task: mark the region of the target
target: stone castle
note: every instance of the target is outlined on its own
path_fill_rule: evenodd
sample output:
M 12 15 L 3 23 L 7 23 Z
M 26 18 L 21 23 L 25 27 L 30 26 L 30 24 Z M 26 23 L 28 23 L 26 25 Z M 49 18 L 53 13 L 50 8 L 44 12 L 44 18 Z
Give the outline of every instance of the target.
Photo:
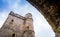
M 51 26 L 53 30 L 54 31 L 56 36 L 54 37 L 60 37 L 60 0 L 27 0 L 28 2 L 34 6 L 37 10 L 41 12 L 41 13 L 46 19 Z
M 25 15 L 25 17 L 22 16 L 14 13 L 12 10 L 9 15 L 8 16 L 8 17 L 0 30 L 0 37 L 35 37 L 34 29 L 33 24 L 32 14 L 29 13 Z

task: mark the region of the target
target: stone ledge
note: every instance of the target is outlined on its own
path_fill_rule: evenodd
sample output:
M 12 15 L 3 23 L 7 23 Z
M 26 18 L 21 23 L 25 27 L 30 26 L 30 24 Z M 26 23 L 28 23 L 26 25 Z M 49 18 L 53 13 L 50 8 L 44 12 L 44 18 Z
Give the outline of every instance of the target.
M 13 12 L 12 10 L 9 14 L 10 15 L 14 16 L 21 19 L 25 19 L 26 18 L 22 16 Z

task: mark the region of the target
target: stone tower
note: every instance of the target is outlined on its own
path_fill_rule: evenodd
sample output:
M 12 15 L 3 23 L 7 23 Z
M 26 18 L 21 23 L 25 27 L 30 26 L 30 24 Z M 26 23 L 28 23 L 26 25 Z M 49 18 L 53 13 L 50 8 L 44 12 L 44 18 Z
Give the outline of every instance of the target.
M 56 36 L 54 37 L 60 37 L 60 0 L 26 0 L 29 2 L 39 11 L 41 12 L 41 13 L 46 19 L 51 26 L 53 30 L 54 31 Z
M 29 13 L 25 15 L 25 17 L 22 16 L 14 13 L 12 10 L 9 15 L 8 16 L 8 17 L 0 30 L 0 37 L 35 37 L 34 29 L 33 24 L 32 14 Z

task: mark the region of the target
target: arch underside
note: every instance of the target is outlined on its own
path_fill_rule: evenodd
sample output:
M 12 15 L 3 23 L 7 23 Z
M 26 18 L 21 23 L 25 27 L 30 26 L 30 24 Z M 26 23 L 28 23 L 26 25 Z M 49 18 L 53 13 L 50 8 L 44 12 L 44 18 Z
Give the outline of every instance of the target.
M 45 18 L 48 22 L 52 28 L 56 35 L 58 35 L 58 37 L 60 37 L 59 34 L 60 36 L 60 0 L 26 0 L 33 5 L 37 10 L 41 12 L 41 13 Z

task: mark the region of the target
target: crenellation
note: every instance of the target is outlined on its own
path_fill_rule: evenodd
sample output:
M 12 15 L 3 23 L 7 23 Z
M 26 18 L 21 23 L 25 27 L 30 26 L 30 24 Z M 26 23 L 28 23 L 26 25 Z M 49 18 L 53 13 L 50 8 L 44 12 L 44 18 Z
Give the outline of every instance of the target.
M 15 13 L 11 11 L 9 14 L 10 15 L 14 16 L 18 18 L 24 19 L 26 18 L 22 16 Z

